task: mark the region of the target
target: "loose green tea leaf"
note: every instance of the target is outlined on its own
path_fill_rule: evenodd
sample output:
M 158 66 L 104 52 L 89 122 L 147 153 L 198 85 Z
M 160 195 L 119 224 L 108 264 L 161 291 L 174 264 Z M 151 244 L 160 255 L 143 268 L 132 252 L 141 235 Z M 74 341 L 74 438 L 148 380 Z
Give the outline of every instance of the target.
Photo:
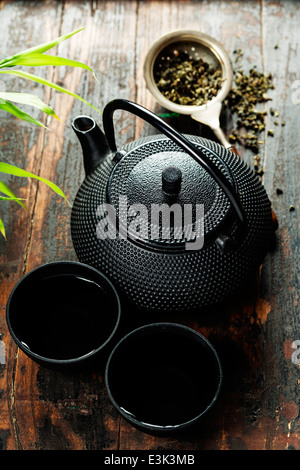
M 191 58 L 188 53 L 181 51 L 174 50 L 169 54 L 167 58 L 161 58 L 156 67 L 155 72 L 155 81 L 158 88 L 167 99 L 175 103 L 182 105 L 201 106 L 216 96 L 220 89 L 222 84 L 222 70 L 213 68 L 201 58 L 197 59 Z
M 271 98 L 266 94 L 269 90 L 274 88 L 271 74 L 265 75 L 259 72 L 254 67 L 246 74 L 240 70 L 234 71 L 234 84 L 230 92 L 226 101 L 229 107 L 231 112 L 237 114 L 236 128 L 229 137 L 230 142 L 239 142 L 247 148 L 251 149 L 255 153 L 259 153 L 259 145 L 263 143 L 259 138 L 259 134 L 265 130 L 265 118 L 267 110 L 257 110 L 257 104 L 268 102 Z M 258 161 L 255 162 L 256 172 L 262 172 L 258 169 Z M 275 111 L 270 108 L 270 113 L 275 115 Z
M 236 54 L 235 61 L 236 62 L 240 61 L 239 60 L 243 55 L 243 53 L 241 49 L 240 48 L 235 50 L 234 49 L 233 53 Z

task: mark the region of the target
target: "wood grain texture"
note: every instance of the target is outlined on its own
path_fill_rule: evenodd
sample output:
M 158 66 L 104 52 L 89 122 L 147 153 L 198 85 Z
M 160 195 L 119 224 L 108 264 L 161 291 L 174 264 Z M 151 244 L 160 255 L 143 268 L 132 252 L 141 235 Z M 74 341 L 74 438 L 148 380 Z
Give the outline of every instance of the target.
M 217 308 L 208 308 L 188 318 L 158 318 L 184 323 L 205 335 L 219 352 L 224 367 L 224 384 L 220 398 L 210 413 L 195 430 L 182 436 L 158 437 L 139 432 L 120 417 L 110 402 L 103 381 L 103 364 L 94 365 L 83 371 L 64 373 L 47 369 L 29 360 L 15 345 L 9 335 L 5 319 L 5 306 L 13 286 L 27 272 L 41 264 L 56 260 L 76 259 L 70 236 L 70 207 L 44 185 L 35 181 L 5 178 L 11 188 L 27 201 L 28 212 L 12 204 L 2 205 L 0 209 L 7 231 L 7 241 L 0 240 L 0 344 L 2 361 L 0 368 L 0 449 L 119 449 L 123 450 L 144 449 L 190 450 L 207 449 L 299 449 L 299 367 L 291 362 L 293 340 L 300 339 L 299 314 L 299 106 L 293 100 L 293 84 L 300 79 L 299 40 L 300 9 L 298 2 L 262 0 L 239 2 L 181 0 L 139 1 L 0 1 L 1 40 L 0 53 L 1 58 L 85 25 L 87 29 L 57 47 L 59 54 L 85 62 L 93 68 L 98 80 L 82 69 L 39 69 L 38 73 L 79 94 L 101 109 L 113 98 L 121 97 L 133 100 L 156 112 L 164 112 L 146 89 L 143 77 L 143 62 L 150 45 L 162 35 L 174 29 L 198 29 L 221 41 L 234 62 L 233 50 L 240 48 L 244 51 L 239 63 L 247 71 L 255 64 L 259 70 L 273 74 L 275 89 L 270 93 L 273 107 L 279 110 L 279 125 L 275 126 L 273 117 L 268 114 L 267 129 L 274 128 L 274 138 L 264 134 L 260 153 L 264 169 L 263 181 L 279 221 L 277 249 L 268 254 L 260 270 L 237 295 Z M 101 126 L 101 115 L 72 98 L 28 82 L 26 90 L 36 94 L 56 110 L 63 123 L 49 121 L 35 113 L 49 125 L 50 131 L 30 126 L 4 113 L 0 113 L 0 159 L 20 166 L 53 181 L 63 189 L 72 203 L 84 176 L 80 147 L 70 125 L 71 119 L 80 114 L 92 115 Z M 155 132 L 149 125 L 124 112 L 117 112 L 115 118 L 118 146 Z M 168 120 L 180 130 L 214 138 L 209 130 L 186 117 Z M 223 128 L 228 136 L 237 118 L 226 111 L 221 119 Z M 25 81 L 5 78 L 5 87 L 15 91 L 24 90 Z M 253 167 L 253 153 L 238 146 L 240 156 Z M 127 330 L 149 320 L 132 318 L 122 327 Z

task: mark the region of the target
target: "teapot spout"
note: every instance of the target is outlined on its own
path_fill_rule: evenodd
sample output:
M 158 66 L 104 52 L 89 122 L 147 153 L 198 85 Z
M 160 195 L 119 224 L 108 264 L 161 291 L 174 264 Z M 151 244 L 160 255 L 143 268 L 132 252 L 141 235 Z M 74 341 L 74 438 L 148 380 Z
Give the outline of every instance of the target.
M 72 127 L 78 138 L 82 147 L 84 166 L 86 175 L 92 173 L 96 168 L 111 152 L 111 150 L 105 136 L 92 117 L 81 115 L 72 120 Z

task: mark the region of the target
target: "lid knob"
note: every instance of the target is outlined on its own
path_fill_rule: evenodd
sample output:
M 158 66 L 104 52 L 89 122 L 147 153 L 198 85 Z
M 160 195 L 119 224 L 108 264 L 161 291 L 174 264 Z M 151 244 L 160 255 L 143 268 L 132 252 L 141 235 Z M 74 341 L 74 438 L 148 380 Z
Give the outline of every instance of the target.
M 175 195 L 179 193 L 180 192 L 182 177 L 182 173 L 180 169 L 176 167 L 172 166 L 169 166 L 164 169 L 162 173 L 162 188 L 165 193 L 169 195 Z

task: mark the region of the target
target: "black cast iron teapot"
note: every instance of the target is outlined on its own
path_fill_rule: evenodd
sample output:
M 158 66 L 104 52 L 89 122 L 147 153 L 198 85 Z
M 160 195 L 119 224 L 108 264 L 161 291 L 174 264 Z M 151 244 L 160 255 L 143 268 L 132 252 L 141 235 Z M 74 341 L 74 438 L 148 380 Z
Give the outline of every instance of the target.
M 192 135 L 182 135 L 154 114 L 139 105 L 129 101 L 119 99 L 109 102 L 103 112 L 104 134 L 90 117 L 80 116 L 73 120 L 72 126 L 82 145 L 86 177 L 75 198 L 71 216 L 71 234 L 75 250 L 80 261 L 93 266 L 109 277 L 121 294 L 138 308 L 146 310 L 169 311 L 193 310 L 220 301 L 232 293 L 256 271 L 274 240 L 275 225 L 271 205 L 264 188 L 255 174 L 235 153 L 212 141 Z M 118 109 L 129 111 L 150 123 L 162 133 L 135 141 L 117 150 L 113 122 L 113 113 Z

